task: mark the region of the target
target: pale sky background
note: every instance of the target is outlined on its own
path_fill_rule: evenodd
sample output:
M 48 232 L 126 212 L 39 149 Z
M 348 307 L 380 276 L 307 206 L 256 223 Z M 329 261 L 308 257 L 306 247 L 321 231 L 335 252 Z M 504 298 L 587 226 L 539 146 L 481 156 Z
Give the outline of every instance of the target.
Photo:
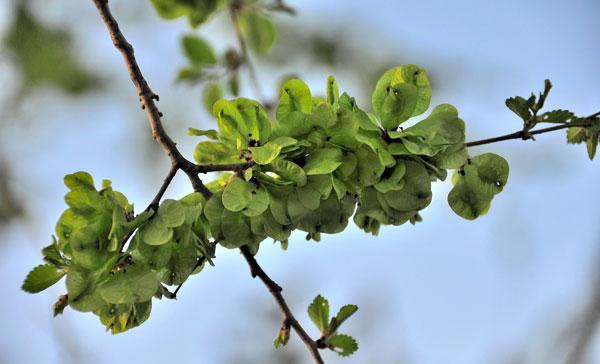
M 379 237 L 370 237 L 352 226 L 343 233 L 324 237 L 320 243 L 306 242 L 302 233 L 294 234 L 287 253 L 266 241 L 256 259 L 282 287 L 297 317 L 317 336 L 306 313 L 307 304 L 321 292 L 335 309 L 350 302 L 361 308 L 342 330 L 358 339 L 360 350 L 346 360 L 329 351 L 323 354 L 327 363 L 493 364 L 513 363 L 563 363 L 570 327 L 590 295 L 596 260 L 600 254 L 599 161 L 588 161 L 584 146 L 566 145 L 564 132 L 539 136 L 536 142 L 513 141 L 478 148 L 503 155 L 512 166 L 507 188 L 495 198 L 489 214 L 471 223 L 455 215 L 445 202 L 451 183 L 435 183 L 433 203 L 423 212 L 423 224 L 383 228 Z M 88 170 L 98 181 L 107 177 L 141 209 L 151 200 L 168 168 L 168 159 L 156 148 L 150 148 L 148 126 L 119 54 L 114 50 L 90 0 L 33 1 L 45 21 L 72 29 L 82 62 L 107 78 L 105 90 L 73 98 L 49 89 L 37 91 L 14 110 L 3 110 L 0 154 L 11 162 L 17 192 L 27 200 L 28 219 L 0 231 L 0 276 L 4 281 L 0 310 L 0 363 L 242 363 L 273 363 L 272 354 L 297 353 L 303 364 L 311 361 L 294 333 L 287 348 L 275 353 L 271 343 L 281 323 L 274 318 L 275 303 L 262 283 L 250 278 L 246 264 L 237 252 L 219 249 L 215 266 L 188 280 L 176 301 L 154 301 L 152 316 L 140 327 L 115 337 L 105 332 L 97 317 L 67 309 L 62 317 L 52 318 L 51 305 L 64 290 L 63 282 L 35 296 L 18 289 L 27 272 L 42 261 L 39 250 L 49 242 L 56 220 L 64 209 L 62 176 L 77 170 Z M 555 84 L 546 106 L 568 108 L 583 116 L 599 111 L 600 3 L 592 0 L 546 1 L 302 1 L 289 1 L 298 11 L 298 17 L 277 16 L 280 21 L 326 32 L 343 29 L 341 41 L 356 44 L 356 51 L 421 65 L 431 73 L 434 89 L 433 104 L 452 102 L 466 121 L 469 140 L 517 131 L 520 122 L 504 105 L 504 98 L 540 90 L 546 77 Z M 110 1 L 152 88 L 160 95 L 167 129 L 184 153 L 191 156 L 195 140 L 186 136 L 187 126 L 210 127 L 213 120 L 202 111 L 199 88 L 172 85 L 175 71 L 185 63 L 179 51 L 179 35 L 188 30 L 185 21 L 167 22 L 158 19 L 147 2 Z M 323 92 L 327 74 L 335 74 L 342 90 L 369 96 L 372 90 L 359 90 L 357 80 L 369 70 L 357 69 L 352 73 L 291 61 L 288 69 L 303 76 L 316 93 Z M 10 62 L 0 62 L 0 105 L 4 105 L 18 79 Z M 234 37 L 218 19 L 199 31 L 221 48 Z M 0 36 L 7 30 L 13 1 L 0 1 Z M 270 91 L 280 75 L 259 64 L 259 77 Z M 190 192 L 187 180 L 181 177 L 166 194 L 176 198 Z M 600 361 L 600 342 L 595 343 L 591 363 Z M 370 101 L 362 95 L 358 104 L 367 107 Z

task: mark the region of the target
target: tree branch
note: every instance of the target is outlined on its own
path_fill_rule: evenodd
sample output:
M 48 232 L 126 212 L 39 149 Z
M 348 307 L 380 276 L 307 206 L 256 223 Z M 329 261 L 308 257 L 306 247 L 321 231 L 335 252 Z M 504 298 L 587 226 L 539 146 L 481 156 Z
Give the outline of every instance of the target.
M 284 322 L 288 323 L 296 332 L 307 347 L 314 359 L 316 363 L 324 363 L 319 353 L 317 344 L 306 332 L 293 315 L 284 298 L 281 293 L 282 288 L 268 276 L 260 266 L 246 245 L 239 249 L 246 260 L 250 268 L 251 274 L 254 277 L 258 277 L 267 287 L 279 306 Z
M 146 211 L 152 210 L 157 211 L 161 200 L 168 187 L 172 181 L 176 174 L 179 169 L 176 165 L 172 165 L 167 176 L 165 178 L 159 190 L 151 202 L 146 209 Z
M 159 96 L 152 91 L 144 77 L 137 63 L 132 45 L 127 40 L 121 31 L 117 22 L 111 13 L 108 4 L 108 0 L 93 0 L 99 12 L 100 16 L 108 31 L 114 45 L 122 54 L 128 70 L 130 77 L 138 92 L 142 109 L 145 110 L 151 129 L 153 138 L 162 146 L 171 160 L 172 166 L 182 170 L 186 173 L 195 191 L 201 193 L 207 198 L 211 197 L 211 192 L 205 187 L 195 171 L 196 165 L 185 158 L 178 150 L 174 141 L 169 137 L 164 128 L 161 121 L 162 114 L 158 109 L 154 101 L 159 101 Z
M 181 155 L 174 142 L 165 131 L 161 121 L 162 114 L 158 109 L 154 101 L 159 101 L 158 95 L 154 94 L 143 76 L 134 55 L 134 49 L 121 32 L 117 22 L 111 13 L 108 4 L 108 0 L 92 0 L 96 6 L 115 46 L 122 53 L 132 81 L 138 91 L 142 108 L 146 112 L 152 132 L 152 136 L 163 148 L 171 160 L 172 166 L 157 194 L 147 209 L 156 209 L 164 193 L 179 169 L 186 173 L 195 191 L 200 192 L 208 199 L 212 194 L 199 178 L 198 173 L 229 170 L 240 171 L 254 166 L 253 160 L 247 163 L 215 166 L 203 166 L 194 164 Z M 273 281 L 268 276 L 259 265 L 250 252 L 246 245 L 240 249 L 250 267 L 253 277 L 257 276 L 265 283 L 276 300 L 280 308 L 285 321 L 296 331 L 308 348 L 317 364 L 324 363 L 318 351 L 317 343 L 311 339 L 293 315 L 281 294 L 281 288 Z M 246 63 L 257 92 L 260 97 L 260 90 L 254 69 L 249 60 L 247 48 L 237 19 L 237 15 L 232 8 L 231 14 Z M 182 284 L 176 288 L 173 294 L 175 298 Z M 194 269 L 205 260 L 200 257 Z
M 531 138 L 531 136 L 568 128 L 573 127 L 589 127 L 593 125 L 596 120 L 600 115 L 600 111 L 587 117 L 583 119 L 585 122 L 572 122 L 541 129 L 531 131 L 525 129 L 512 133 L 501 136 L 465 143 L 465 147 L 471 147 L 503 141 L 514 139 L 521 139 L 525 140 Z

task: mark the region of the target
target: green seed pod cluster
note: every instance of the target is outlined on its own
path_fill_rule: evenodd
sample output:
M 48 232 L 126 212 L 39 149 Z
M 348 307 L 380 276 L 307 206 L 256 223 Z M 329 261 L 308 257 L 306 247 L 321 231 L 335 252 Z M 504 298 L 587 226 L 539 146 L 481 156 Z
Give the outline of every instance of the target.
M 134 217 L 133 207 L 122 193 L 112 190 L 109 181 L 104 181 L 102 189 L 96 190 L 92 177 L 84 171 L 65 176 L 65 183 L 70 190 L 65 197 L 68 207 L 56 224 L 56 240 L 42 251 L 47 264 L 36 267 L 28 276 L 23 287 L 26 291 L 35 292 L 43 290 L 66 275 L 67 305 L 78 311 L 97 314 L 108 330 L 117 333 L 139 325 L 147 319 L 150 313 L 152 297 L 160 298 L 166 291 L 162 284 L 175 285 L 182 283 L 195 270 L 201 269 L 202 265 L 197 265 L 199 259 L 211 259 L 214 255 L 214 247 L 208 241 L 208 232 L 202 214 L 203 199 L 197 192 L 178 201 L 165 199 L 155 215 L 151 210 Z M 137 230 L 128 249 L 122 249 L 126 238 Z
M 354 99 L 345 93 L 339 95 L 337 81 L 328 77 L 325 98 L 313 97 L 307 85 L 298 79 L 289 80 L 282 86 L 275 120 L 271 120 L 260 103 L 244 98 L 216 101 L 212 106 L 219 130 L 190 130 L 190 134 L 210 139 L 198 143 L 193 156 L 199 165 L 231 170 L 207 185 L 213 195 L 206 200 L 200 193 L 193 193 L 179 200 L 165 199 L 157 209 L 144 212 L 135 217 L 133 207 L 123 194 L 113 190 L 107 180 L 98 191 L 90 174 L 79 172 L 65 177 L 65 183 L 70 190 L 65 197 L 68 207 L 56 225 L 56 240 L 42 251 L 46 264 L 34 268 L 26 278 L 23 289 L 29 292 L 38 292 L 52 285 L 66 275 L 67 297 L 61 296 L 54 312 L 60 312 L 67 305 L 78 311 L 95 313 L 110 331 L 117 333 L 142 324 L 150 314 L 152 298 L 173 297 L 166 286 L 180 285 L 192 274 L 200 271 L 206 261 L 212 264 L 216 243 L 228 249 L 246 245 L 256 254 L 262 241 L 270 237 L 286 247 L 291 233 L 296 230 L 307 232 L 307 239 L 320 240 L 322 234 L 335 234 L 344 230 L 350 220 L 366 232 L 377 234 L 382 225 L 398 225 L 421 221 L 420 211 L 431 203 L 431 182 L 446 179 L 448 169 L 456 170 L 448 200 L 453 210 L 464 218 L 473 219 L 487 212 L 493 197 L 502 190 L 508 179 L 508 165 L 503 158 L 490 153 L 469 158 L 465 145 L 465 126 L 454 107 L 446 104 L 435 106 L 430 115 L 406 128 L 399 127 L 411 117 L 424 113 L 429 107 L 431 91 L 425 71 L 414 65 L 403 65 L 386 72 L 378 82 L 372 97 L 373 114 L 360 109 Z
M 287 243 L 288 235 L 295 229 L 307 232 L 309 237 L 319 241 L 321 233 L 336 233 L 344 230 L 350 217 L 354 215 L 354 222 L 365 231 L 377 234 L 381 225 L 399 225 L 409 221 L 413 223 L 422 220 L 418 212 L 431 203 L 431 182 L 447 178 L 447 169 L 461 169 L 468 161 L 465 139 L 465 125 L 452 105 L 437 105 L 428 117 L 405 129 L 398 127 L 411 117 L 422 114 L 429 108 L 431 90 L 425 70 L 413 65 L 403 65 L 387 71 L 378 82 L 372 97 L 373 114 L 361 110 L 354 99 L 345 93 L 340 96 L 336 80 L 331 76 L 327 79 L 326 99 L 313 97 L 307 85 L 298 79 L 289 80 L 282 86 L 275 121 L 271 122 L 259 103 L 247 99 L 219 100 L 213 107 L 219 130 L 197 131 L 195 135 L 204 135 L 214 140 L 199 143 L 196 149 L 196 160 L 201 166 L 251 162 L 256 163 L 251 168 L 222 176 L 219 181 L 211 185 L 216 194 L 209 200 L 205 212 L 215 239 L 226 248 L 237 248 L 249 242 L 255 246 L 267 237 Z M 460 199 L 454 191 L 449 201 L 459 215 L 469 218 L 485 213 L 487 209 L 470 206 L 464 195 L 472 193 L 481 198 L 483 206 L 494 196 L 485 191 L 479 191 L 476 184 L 459 184 Z M 503 161 L 500 156 L 482 162 L 490 168 Z M 496 176 L 501 185 L 506 184 L 507 168 L 505 176 Z

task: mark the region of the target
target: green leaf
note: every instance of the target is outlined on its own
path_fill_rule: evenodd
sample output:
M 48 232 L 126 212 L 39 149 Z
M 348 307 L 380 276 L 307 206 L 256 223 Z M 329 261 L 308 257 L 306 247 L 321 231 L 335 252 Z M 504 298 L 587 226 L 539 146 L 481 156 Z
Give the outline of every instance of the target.
M 329 348 L 341 356 L 346 357 L 354 353 L 358 348 L 358 344 L 351 336 L 340 334 L 329 337 L 326 343 Z
M 352 304 L 348 304 L 341 307 L 335 317 L 335 325 L 332 319 L 332 324 L 329 328 L 329 332 L 332 333 L 336 332 L 339 327 L 351 316 L 358 311 L 358 306 Z
M 155 293 L 158 288 L 158 281 L 155 274 L 146 266 L 139 262 L 128 266 L 115 273 L 114 271 L 109 279 L 98 286 L 98 291 L 100 295 L 106 302 L 114 304 L 132 303 L 136 303 L 148 301 Z
M 207 65 L 212 65 L 216 64 L 217 59 L 211 46 L 207 41 L 195 35 L 189 34 L 182 37 L 181 40 L 182 47 L 187 58 L 194 66 L 199 67 Z
M 567 142 L 571 144 L 578 144 L 586 141 L 588 137 L 587 138 L 586 128 L 580 127 L 572 127 L 567 129 Z
M 203 104 L 207 112 L 212 113 L 214 103 L 219 100 L 223 98 L 223 91 L 219 83 L 208 83 L 204 88 L 202 96 L 203 100 Z
M 186 210 L 179 201 L 171 199 L 165 199 L 161 204 L 157 212 L 156 219 L 160 219 L 165 226 L 172 228 L 180 226 L 185 222 L 186 214 Z
M 339 98 L 339 91 L 337 82 L 333 75 L 329 75 L 331 76 L 328 76 L 326 89 L 327 101 L 331 106 L 333 106 L 337 105 Z
M 337 169 L 342 163 L 342 151 L 338 148 L 321 148 L 313 151 L 308 157 L 304 168 L 306 175 L 318 175 L 331 173 Z
M 242 32 L 246 34 L 250 47 L 259 54 L 267 54 L 275 42 L 277 35 L 277 29 L 271 20 L 255 11 L 248 11 L 243 13 L 239 19 Z
M 188 128 L 188 135 L 191 136 L 204 136 L 212 140 L 218 140 L 218 133 L 216 130 L 212 129 L 207 130 L 203 130 L 192 128 Z
M 280 176 L 282 179 L 294 182 L 299 186 L 305 185 L 307 181 L 306 173 L 301 167 L 294 163 L 281 158 L 277 158 L 270 164 L 268 166 L 270 170 Z
M 233 178 L 225 188 L 223 192 L 222 201 L 224 207 L 229 210 L 235 212 L 241 211 L 248 206 L 249 203 L 252 198 L 251 189 L 250 191 L 249 183 L 245 181 L 241 178 Z
M 595 156 L 597 150 L 597 146 L 599 142 L 599 136 L 600 132 L 595 132 L 586 142 L 586 146 L 588 154 L 590 160 L 593 160 Z
M 197 163 L 201 165 L 210 165 L 233 164 L 246 162 L 241 157 L 239 152 L 219 142 L 214 142 L 204 141 L 199 143 L 198 144 L 194 152 L 194 158 Z
M 40 265 L 31 270 L 27 276 L 21 288 L 23 290 L 30 293 L 37 293 L 42 291 L 46 289 L 54 284 L 60 280 L 66 273 L 65 271 L 57 270 L 54 266 L 49 264 Z
M 312 107 L 312 98 L 310 90 L 304 82 L 298 79 L 290 79 L 282 87 L 280 93 L 279 103 L 276 114 L 277 120 L 281 120 L 285 116 L 290 113 L 295 111 L 310 114 Z
M 252 153 L 253 160 L 258 164 L 262 165 L 271 163 L 279 154 L 281 152 L 282 146 L 277 144 L 273 142 L 267 142 L 264 146 L 256 147 L 250 147 L 249 149 Z
M 42 253 L 44 261 L 55 266 L 57 268 L 61 268 L 66 267 L 67 263 L 64 258 L 59 249 L 59 245 L 54 236 L 52 236 L 53 242 L 47 246 L 42 249 Z
M 170 20 L 178 18 L 187 15 L 191 10 L 191 6 L 187 4 L 183 1 L 173 0 L 151 0 L 151 2 L 160 17 Z
M 78 190 L 80 189 L 85 190 L 96 191 L 95 189 L 94 182 L 92 177 L 89 173 L 85 172 L 77 172 L 75 173 L 66 175 L 64 178 L 64 182 L 66 186 L 72 190 Z
M 252 183 L 247 182 L 250 186 L 251 199 L 248 203 L 246 208 L 242 211 L 244 215 L 251 217 L 258 216 L 267 210 L 269 206 L 270 198 L 269 194 L 266 189 L 262 186 L 257 186 Z
M 264 108 L 256 101 L 244 98 L 239 98 L 233 101 L 233 102 L 242 117 L 238 124 L 240 124 L 239 129 L 243 137 L 248 141 L 244 145 L 254 145 L 257 141 L 264 145 L 270 138 L 271 130 L 271 123 Z
M 308 313 L 311 319 L 317 328 L 323 333 L 327 330 L 329 321 L 329 303 L 325 298 L 318 294 L 308 308 Z
M 141 238 L 146 244 L 151 245 L 161 245 L 166 244 L 172 240 L 173 234 L 173 229 L 169 228 L 163 224 L 162 219 L 153 219 L 147 223 L 142 226 L 139 231 Z
M 530 105 L 531 103 L 527 100 L 519 96 L 506 99 L 505 103 L 507 107 L 517 115 L 524 121 L 528 121 L 532 116 L 530 109 Z
M 489 209 L 492 200 L 495 195 L 502 191 L 508 180 L 509 168 L 508 164 L 504 158 L 492 153 L 487 153 L 475 157 L 471 159 L 469 164 L 465 165 L 461 173 L 455 174 L 455 185 L 448 195 L 448 201 L 453 211 L 460 216 L 468 220 L 472 220 L 486 213 Z
M 206 21 L 217 9 L 222 2 L 220 0 L 175 0 L 181 3 L 186 3 L 188 4 L 193 1 L 193 4 L 190 4 L 191 8 L 188 18 L 190 24 L 194 29 Z
M 224 236 L 223 240 L 219 242 L 224 247 L 232 249 L 236 249 L 247 244 L 250 239 L 251 231 L 242 213 L 229 211 L 228 209 L 224 209 L 222 213 L 221 221 L 222 232 Z
M 384 127 L 389 130 L 394 130 L 403 122 L 413 116 L 421 114 L 426 111 L 429 106 L 431 95 L 431 87 L 425 71 L 418 66 L 409 64 L 396 67 L 387 71 L 378 81 L 372 96 L 372 106 L 375 113 L 379 116 Z
M 574 113 L 570 111 L 566 110 L 559 109 L 557 110 L 553 110 L 542 114 L 538 116 L 538 122 L 555 123 L 564 123 L 568 122 L 575 117 Z
M 430 178 L 424 166 L 418 162 L 412 161 L 406 161 L 406 168 L 404 180 L 404 187 L 400 190 L 392 190 L 384 194 L 386 200 L 392 208 L 398 211 L 405 212 L 420 210 L 426 207 L 430 204 L 432 198 Z
M 280 346 L 284 346 L 288 343 L 290 336 L 290 329 L 289 325 L 285 325 L 280 328 L 280 329 L 275 339 L 274 340 L 274 346 L 277 350 Z

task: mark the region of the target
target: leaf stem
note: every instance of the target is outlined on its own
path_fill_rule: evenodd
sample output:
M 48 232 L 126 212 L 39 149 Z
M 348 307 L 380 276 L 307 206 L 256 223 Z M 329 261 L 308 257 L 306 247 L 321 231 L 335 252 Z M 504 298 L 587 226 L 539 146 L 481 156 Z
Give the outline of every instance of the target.
M 258 263 L 250 251 L 248 246 L 244 245 L 239 249 L 249 265 L 252 278 L 257 277 L 265 284 L 276 301 L 283 317 L 284 322 L 288 323 L 296 332 L 307 347 L 314 359 L 315 363 L 323 364 L 324 362 L 320 355 L 318 346 L 316 341 L 311 338 L 294 316 L 281 293 L 282 288 L 267 275 Z

